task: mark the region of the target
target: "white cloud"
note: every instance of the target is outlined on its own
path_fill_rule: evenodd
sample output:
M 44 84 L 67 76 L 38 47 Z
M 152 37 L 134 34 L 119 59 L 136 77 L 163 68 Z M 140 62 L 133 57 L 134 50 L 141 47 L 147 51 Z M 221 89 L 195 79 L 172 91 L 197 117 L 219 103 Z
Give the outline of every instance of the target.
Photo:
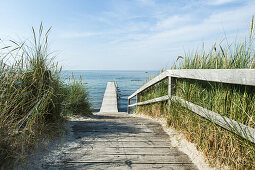
M 189 16 L 185 15 L 175 15 L 173 16 L 172 16 L 159 20 L 156 25 L 153 29 L 154 30 L 162 30 L 160 31 L 164 30 L 169 29 L 167 30 L 174 28 L 181 26 L 179 25 L 183 25 L 185 24 L 192 19 Z
M 235 2 L 238 0 L 209 0 L 207 4 L 210 5 L 221 5 L 229 3 Z
M 251 19 L 251 16 L 255 14 L 255 4 L 250 4 L 247 6 L 242 7 L 232 10 L 228 10 L 220 12 L 215 12 L 213 13 L 205 19 L 200 21 L 199 23 L 193 23 L 192 16 L 183 16 L 179 15 L 179 16 L 175 15 L 165 19 L 158 22 L 153 26 L 152 30 L 157 30 L 159 31 L 147 33 L 146 37 L 143 32 L 140 41 L 145 43 L 146 41 L 150 42 L 155 41 L 158 43 L 166 41 L 172 42 L 177 41 L 183 41 L 188 40 L 192 41 L 197 40 L 201 40 L 204 38 L 219 38 L 214 35 L 224 34 L 224 32 L 238 31 L 239 30 L 243 31 L 244 29 L 249 30 L 249 23 Z M 142 34 L 133 34 L 134 37 L 138 37 Z
M 139 66 L 139 64 L 143 66 L 143 68 L 147 68 L 146 65 L 157 65 L 164 66 L 168 64 L 171 66 L 173 61 L 175 60 L 178 55 L 184 55 L 184 49 L 188 51 L 194 50 L 202 45 L 203 41 L 207 42 L 207 46 L 211 47 L 211 45 L 215 40 L 219 41 L 223 39 L 226 33 L 230 41 L 234 39 L 237 34 L 242 36 L 249 31 L 249 23 L 254 12 L 255 6 L 253 3 L 248 6 L 240 7 L 238 8 L 220 12 L 214 12 L 205 19 L 200 21 L 199 23 L 193 23 L 192 17 L 173 16 L 165 19 L 166 20 L 159 20 L 151 29 L 158 31 L 143 33 L 138 33 L 130 32 L 120 38 L 114 40 L 103 47 L 101 51 L 108 51 L 103 54 L 110 54 L 110 56 L 119 56 L 122 60 L 123 63 L 127 63 L 131 60 L 135 60 Z M 174 27 L 180 23 L 178 22 L 184 22 L 184 24 L 178 27 Z M 147 29 L 150 29 L 149 25 Z
M 255 14 L 255 3 L 249 3 L 248 5 L 242 6 L 237 6 L 232 8 L 216 9 L 211 9 L 205 12 L 203 16 L 199 16 L 207 9 L 202 8 L 199 14 L 192 10 L 183 13 L 178 11 L 171 11 L 171 13 L 164 13 L 159 17 L 152 17 L 154 13 L 159 13 L 161 9 L 154 9 L 148 17 L 151 20 L 147 22 L 143 20 L 137 22 L 130 19 L 129 12 L 121 13 L 115 11 L 102 18 L 110 21 L 114 28 L 102 32 L 100 36 L 103 39 L 107 39 L 107 43 L 101 41 L 95 46 L 88 44 L 84 45 L 88 48 L 83 50 L 83 52 L 80 57 L 87 56 L 93 56 L 93 60 L 101 62 L 96 62 L 87 66 L 80 65 L 80 69 L 85 68 L 90 69 L 90 66 L 94 65 L 94 70 L 98 68 L 103 69 L 157 69 L 157 67 L 163 67 L 167 65 L 172 65 L 178 55 L 184 55 L 184 50 L 189 51 L 196 50 L 204 41 L 209 48 L 213 42 L 217 40 L 218 42 L 224 38 L 225 34 L 230 41 L 235 40 L 235 35 L 242 36 L 249 31 L 249 23 L 251 20 L 251 16 Z M 88 36 L 98 35 L 93 33 L 84 35 Z M 217 1 L 218 4 L 223 4 L 223 1 Z M 132 64 L 132 61 L 136 61 L 136 65 Z M 230 1 L 224 1 L 224 3 L 230 3 Z M 85 61 L 77 63 L 86 63 Z M 131 15 L 136 16 L 137 13 Z M 83 35 L 78 33 L 76 35 Z M 74 51 L 79 51 L 78 49 Z

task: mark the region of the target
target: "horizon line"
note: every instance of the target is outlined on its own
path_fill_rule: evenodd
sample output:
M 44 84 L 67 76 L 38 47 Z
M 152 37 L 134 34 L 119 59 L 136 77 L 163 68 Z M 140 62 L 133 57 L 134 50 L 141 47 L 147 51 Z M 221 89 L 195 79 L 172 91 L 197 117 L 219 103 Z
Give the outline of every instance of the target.
M 62 69 L 62 71 L 160 71 L 160 69 L 158 70 L 131 70 L 133 69 L 129 70 L 124 69 L 126 70 L 121 70 L 115 69 L 117 70 L 111 69 L 113 70 L 107 69 L 103 70 L 105 69 L 97 69 L 99 70 L 93 69 L 83 69 L 85 70 L 81 69 Z

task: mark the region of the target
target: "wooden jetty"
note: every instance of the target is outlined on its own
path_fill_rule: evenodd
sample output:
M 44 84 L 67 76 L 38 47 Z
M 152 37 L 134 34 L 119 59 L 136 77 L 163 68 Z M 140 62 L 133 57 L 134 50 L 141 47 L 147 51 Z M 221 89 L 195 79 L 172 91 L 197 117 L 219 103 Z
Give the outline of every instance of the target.
M 104 95 L 103 101 L 102 104 L 100 111 L 101 112 L 109 113 L 109 112 L 111 113 L 118 112 L 117 101 L 117 86 L 115 82 L 108 82 L 107 85 Z

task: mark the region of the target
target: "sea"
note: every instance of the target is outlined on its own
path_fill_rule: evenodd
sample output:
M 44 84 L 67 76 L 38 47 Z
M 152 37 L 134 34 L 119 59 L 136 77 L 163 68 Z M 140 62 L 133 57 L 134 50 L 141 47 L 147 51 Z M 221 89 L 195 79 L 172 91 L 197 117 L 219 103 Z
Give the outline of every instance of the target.
M 72 76 L 76 79 L 81 79 L 84 85 L 88 92 L 90 101 L 92 105 L 94 113 L 100 110 L 107 82 L 112 81 L 116 81 L 119 90 L 118 97 L 119 95 L 118 104 L 118 108 L 119 112 L 127 112 L 128 97 L 138 89 L 150 78 L 158 75 L 159 71 L 150 71 L 146 70 L 140 71 L 130 71 L 110 70 L 65 70 L 60 73 L 62 78 L 66 83 L 70 83 Z

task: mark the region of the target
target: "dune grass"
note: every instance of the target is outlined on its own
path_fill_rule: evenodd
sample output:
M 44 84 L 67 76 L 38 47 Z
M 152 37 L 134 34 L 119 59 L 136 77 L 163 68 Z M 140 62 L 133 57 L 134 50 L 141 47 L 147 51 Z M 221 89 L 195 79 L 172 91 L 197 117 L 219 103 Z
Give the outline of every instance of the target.
M 200 150 L 205 154 L 212 165 L 216 165 L 216 162 L 227 165 L 231 168 L 236 169 L 255 169 L 255 165 L 254 161 L 255 155 L 255 144 L 248 141 L 229 131 L 219 127 L 214 123 L 202 118 L 183 107 L 177 101 L 171 101 L 171 108 L 164 102 L 137 107 L 136 113 L 145 113 L 154 116 L 161 116 L 166 118 L 171 126 L 184 133 L 188 140 L 195 143 Z M 232 85 L 221 83 L 215 83 L 203 81 L 182 79 L 177 79 L 175 87 L 175 95 L 191 102 L 237 121 L 251 127 L 255 128 L 255 87 L 251 86 Z M 171 69 L 254 69 L 255 67 L 254 28 L 253 18 L 252 17 L 251 28 L 249 38 L 239 43 L 237 42 L 230 44 L 223 45 L 223 43 L 217 45 L 213 43 L 211 50 L 207 51 L 203 48 L 202 52 L 197 51 L 193 54 L 188 54 L 183 57 L 179 57 L 179 62 Z M 167 82 L 163 81 L 150 88 L 142 93 L 139 101 L 143 101 L 162 96 L 167 94 Z
M 40 140 L 47 138 L 52 138 L 61 135 L 63 131 L 62 123 L 66 121 L 63 115 L 66 109 L 76 112 L 77 107 L 86 109 L 88 115 L 90 112 L 90 106 L 88 101 L 87 94 L 83 89 L 83 86 L 75 81 L 71 86 L 65 85 L 59 76 L 61 69 L 59 69 L 48 49 L 48 37 L 50 30 L 44 31 L 42 23 L 37 33 L 32 27 L 33 37 L 33 41 L 20 43 L 15 41 L 1 42 L 1 49 L 0 53 L 1 57 L 0 72 L 0 165 L 3 169 L 8 168 L 24 161 L 27 156 Z M 78 91 L 81 95 L 78 101 L 76 100 L 76 105 L 72 105 L 73 101 L 73 97 Z
M 88 113 L 92 113 L 92 107 L 90 102 L 89 102 L 87 89 L 84 86 L 81 79 L 79 80 L 77 80 L 73 78 L 73 82 L 69 85 L 66 86 L 67 94 L 64 104 L 65 102 L 65 108 L 66 114 L 70 114 L 70 112 L 73 116 L 73 114 L 78 115 L 88 115 Z

